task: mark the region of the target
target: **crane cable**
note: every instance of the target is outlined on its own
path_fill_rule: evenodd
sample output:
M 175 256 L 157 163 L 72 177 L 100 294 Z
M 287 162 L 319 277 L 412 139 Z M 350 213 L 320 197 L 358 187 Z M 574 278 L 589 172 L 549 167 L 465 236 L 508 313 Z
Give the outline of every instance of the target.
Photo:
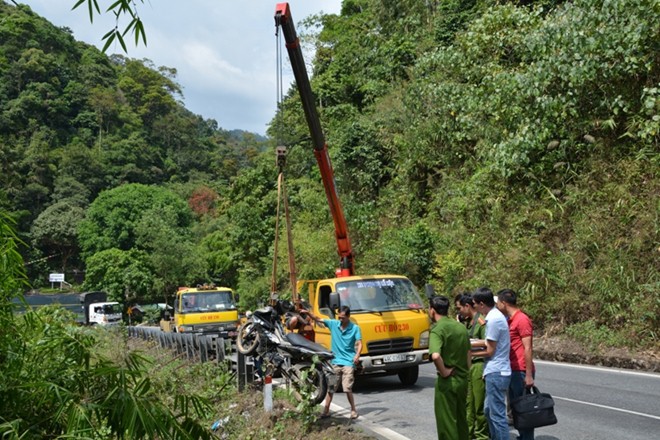
M 276 22 L 276 64 L 277 86 L 277 107 L 278 111 L 277 116 L 276 139 L 277 143 L 276 152 L 276 163 L 278 167 L 278 189 L 274 247 L 272 277 L 271 282 L 271 302 L 275 300 L 277 289 L 277 265 L 279 234 L 280 202 L 283 201 L 284 206 L 288 253 L 289 275 L 292 293 L 292 302 L 297 305 L 300 303 L 297 290 L 297 282 L 294 250 L 292 232 L 291 221 L 284 177 L 284 170 L 286 163 L 286 146 L 281 146 L 283 126 L 283 109 L 282 62 L 281 39 L 279 31 L 279 24 Z

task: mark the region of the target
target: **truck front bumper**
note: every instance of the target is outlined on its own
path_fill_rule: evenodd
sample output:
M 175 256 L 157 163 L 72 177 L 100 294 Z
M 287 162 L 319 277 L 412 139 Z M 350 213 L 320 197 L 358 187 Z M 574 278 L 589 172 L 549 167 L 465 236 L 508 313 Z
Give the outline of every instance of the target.
M 199 331 L 185 332 L 190 333 L 198 335 L 201 335 L 213 338 L 235 339 L 237 335 L 237 330 L 208 330 L 204 331 Z
M 397 370 L 429 362 L 429 356 L 428 349 L 421 349 L 408 352 L 361 356 L 360 359 L 363 369 L 363 373 L 379 372 L 384 371 Z
M 235 339 L 237 335 L 237 325 L 233 324 L 210 325 L 206 324 L 207 325 L 185 325 L 179 326 L 178 331 L 181 333 L 195 334 L 220 337 L 227 339 Z

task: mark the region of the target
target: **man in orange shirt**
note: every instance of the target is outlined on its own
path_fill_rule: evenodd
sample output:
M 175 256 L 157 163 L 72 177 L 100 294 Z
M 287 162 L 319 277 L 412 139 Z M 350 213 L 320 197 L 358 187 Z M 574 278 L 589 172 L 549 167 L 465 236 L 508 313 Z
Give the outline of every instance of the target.
M 510 354 L 511 372 L 511 381 L 508 394 L 509 402 L 524 393 L 525 389 L 534 386 L 535 368 L 533 362 L 533 328 L 531 319 L 517 307 L 517 295 L 512 289 L 502 289 L 497 294 L 498 300 L 497 307 L 508 317 L 508 321 L 511 345 Z M 534 429 L 520 430 L 518 440 L 534 440 Z

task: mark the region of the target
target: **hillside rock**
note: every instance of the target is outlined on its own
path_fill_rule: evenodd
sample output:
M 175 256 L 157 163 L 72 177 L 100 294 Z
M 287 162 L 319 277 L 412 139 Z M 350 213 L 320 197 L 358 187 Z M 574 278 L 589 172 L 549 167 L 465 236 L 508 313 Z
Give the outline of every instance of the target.
M 567 338 L 556 336 L 549 337 L 545 336 L 534 339 L 534 358 L 545 360 L 597 366 L 620 368 L 656 372 L 660 372 L 660 351 L 657 347 L 644 350 L 632 350 L 625 348 L 606 348 L 589 346 Z

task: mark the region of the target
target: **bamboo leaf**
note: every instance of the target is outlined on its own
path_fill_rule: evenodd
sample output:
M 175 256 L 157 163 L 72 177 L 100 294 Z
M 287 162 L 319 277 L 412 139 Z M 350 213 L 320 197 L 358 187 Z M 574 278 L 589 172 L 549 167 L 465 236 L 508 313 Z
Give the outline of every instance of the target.
M 106 42 L 103 47 L 101 51 L 105 53 L 108 48 L 112 43 L 118 34 L 113 30 L 105 35 L 102 40 L 106 40 Z

